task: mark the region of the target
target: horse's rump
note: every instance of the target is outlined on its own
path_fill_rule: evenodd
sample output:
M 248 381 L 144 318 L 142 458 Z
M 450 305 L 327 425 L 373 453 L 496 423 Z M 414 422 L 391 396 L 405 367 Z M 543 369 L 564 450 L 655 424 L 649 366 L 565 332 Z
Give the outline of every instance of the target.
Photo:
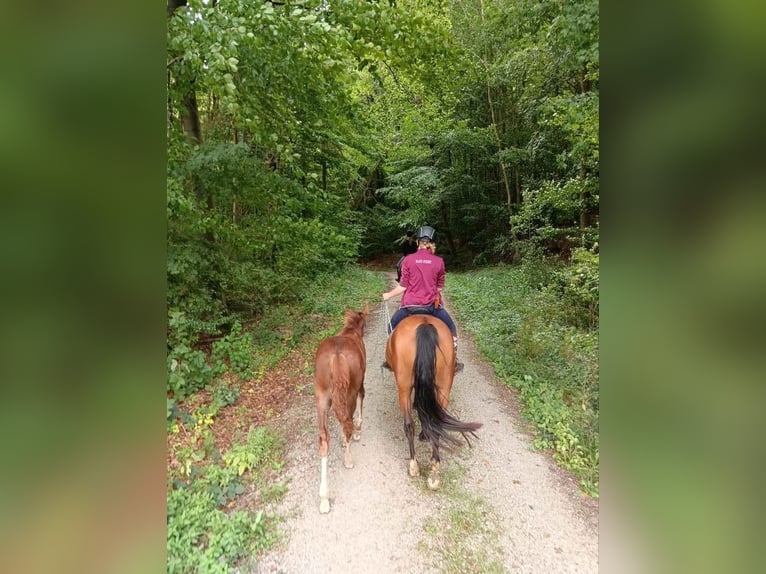
M 349 419 L 353 413 L 348 412 L 349 393 L 351 384 L 349 369 L 349 365 L 343 353 L 338 353 L 330 356 L 329 360 L 330 380 L 332 387 L 332 407 L 335 414 L 339 421 L 345 421 Z M 356 401 L 356 393 L 354 391 L 352 399 Z

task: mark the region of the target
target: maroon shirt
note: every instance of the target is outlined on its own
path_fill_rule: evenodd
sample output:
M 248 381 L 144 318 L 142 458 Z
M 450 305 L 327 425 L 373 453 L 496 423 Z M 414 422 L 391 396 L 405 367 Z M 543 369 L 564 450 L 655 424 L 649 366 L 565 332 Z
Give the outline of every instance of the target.
M 405 257 L 402 263 L 400 285 L 407 288 L 402 298 L 401 306 L 422 305 L 428 305 L 434 302 L 440 290 L 444 287 L 445 277 L 445 268 L 442 258 L 433 254 L 425 248 L 420 248 L 418 251 Z

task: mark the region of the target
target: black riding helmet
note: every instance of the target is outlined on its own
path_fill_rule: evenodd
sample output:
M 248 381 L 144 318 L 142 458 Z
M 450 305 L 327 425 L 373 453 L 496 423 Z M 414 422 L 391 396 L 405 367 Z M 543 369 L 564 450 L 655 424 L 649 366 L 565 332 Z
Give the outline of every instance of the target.
M 417 236 L 419 240 L 427 240 L 432 242 L 435 235 L 435 229 L 429 226 L 423 226 L 419 228 Z

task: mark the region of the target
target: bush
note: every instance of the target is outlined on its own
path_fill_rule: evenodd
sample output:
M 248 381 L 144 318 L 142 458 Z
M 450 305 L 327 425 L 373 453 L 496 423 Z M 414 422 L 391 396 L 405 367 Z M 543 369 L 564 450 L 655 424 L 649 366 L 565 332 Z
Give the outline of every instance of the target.
M 557 288 L 563 299 L 567 321 L 577 327 L 593 329 L 597 328 L 599 316 L 599 255 L 582 248 L 573 250 L 571 264 L 564 267 L 557 273 L 558 284 Z
M 598 495 L 598 419 L 599 415 L 598 340 L 596 331 L 571 325 L 569 321 L 573 303 L 550 285 L 541 288 L 536 278 L 540 276 L 560 277 L 567 272 L 577 277 L 577 272 L 550 266 L 532 275 L 526 267 L 499 266 L 476 272 L 451 274 L 447 286 L 449 298 L 464 329 L 472 333 L 482 354 L 491 362 L 502 383 L 519 390 L 523 414 L 535 424 L 538 430 L 536 441 L 538 447 L 551 449 L 561 465 L 577 474 L 585 492 Z M 536 261 L 535 266 L 545 266 L 544 262 Z M 591 265 L 593 260 L 587 259 L 585 265 Z
M 187 482 L 178 478 L 172 479 L 167 498 L 167 573 L 203 572 L 218 573 L 229 573 L 241 559 L 271 545 L 278 538 L 272 520 L 261 510 L 227 512 L 222 508 L 245 491 L 243 473 L 250 471 L 249 482 L 265 483 L 264 472 L 280 468 L 280 444 L 276 437 L 264 428 L 251 429 L 245 445 L 234 445 L 223 457 L 226 465 L 210 464 L 194 467 L 191 472 L 182 472 L 182 477 L 193 477 Z M 200 457 L 190 450 L 189 456 L 198 463 Z
M 249 370 L 253 349 L 253 340 L 250 334 L 242 333 L 242 328 L 240 322 L 235 322 L 230 331 L 222 340 L 217 341 L 213 344 L 211 356 L 214 366 L 215 374 L 219 376 L 227 370 L 226 360 L 228 363 L 228 370 L 241 376 L 245 377 L 249 375 Z
M 206 355 L 203 351 L 192 349 L 193 338 L 191 327 L 184 313 L 178 310 L 171 310 L 169 316 L 167 368 L 168 378 L 168 390 L 172 392 L 175 399 L 180 400 L 192 393 L 207 386 L 213 380 L 214 370 L 208 365 Z
M 530 240 L 518 241 L 518 247 L 521 257 L 521 271 L 524 276 L 527 285 L 537 288 L 541 288 L 547 285 L 555 278 L 556 268 L 554 264 L 546 258 L 544 249 L 536 242 Z
M 240 389 L 237 385 L 229 383 L 220 380 L 213 388 L 212 394 L 214 403 L 220 407 L 228 406 L 234 404 L 237 400 L 240 394 Z

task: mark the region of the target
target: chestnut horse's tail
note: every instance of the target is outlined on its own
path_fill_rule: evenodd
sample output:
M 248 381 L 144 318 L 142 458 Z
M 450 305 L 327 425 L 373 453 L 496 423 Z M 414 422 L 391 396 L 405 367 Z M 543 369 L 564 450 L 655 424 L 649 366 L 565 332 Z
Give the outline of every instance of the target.
M 332 387 L 332 407 L 336 417 L 341 424 L 347 436 L 350 436 L 353 429 L 353 425 L 348 409 L 347 397 L 350 384 L 350 379 L 349 366 L 345 356 L 341 353 L 335 353 L 330 358 L 330 380 Z
M 448 448 L 452 445 L 460 445 L 460 441 L 446 431 L 452 431 L 461 433 L 470 446 L 466 433 L 476 436 L 473 432 L 481 427 L 482 423 L 466 423 L 458 420 L 441 407 L 437 400 L 436 375 L 436 352 L 439 342 L 437 330 L 432 324 L 422 324 L 416 328 L 416 352 L 414 368 L 414 406 L 419 416 L 424 437 L 435 445 Z

